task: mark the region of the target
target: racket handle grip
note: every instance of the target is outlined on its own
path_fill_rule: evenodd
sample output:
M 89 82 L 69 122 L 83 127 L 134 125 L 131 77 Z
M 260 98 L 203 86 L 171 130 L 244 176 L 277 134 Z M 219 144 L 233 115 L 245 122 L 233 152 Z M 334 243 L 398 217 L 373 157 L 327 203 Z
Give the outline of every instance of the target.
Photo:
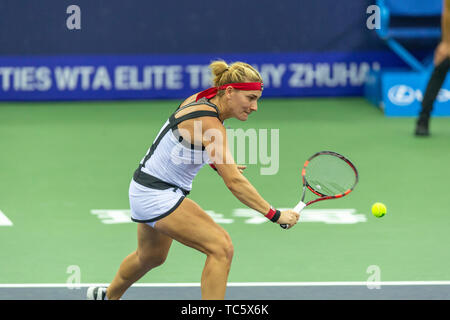
M 293 210 L 294 211 L 298 213 L 299 213 L 303 210 L 306 205 L 304 202 L 300 201 Z M 286 224 L 280 224 L 280 227 L 284 229 L 287 229 L 288 227 L 288 225 Z
M 293 210 L 294 211 L 298 213 L 299 213 L 305 208 L 306 204 L 303 202 L 301 200 Z

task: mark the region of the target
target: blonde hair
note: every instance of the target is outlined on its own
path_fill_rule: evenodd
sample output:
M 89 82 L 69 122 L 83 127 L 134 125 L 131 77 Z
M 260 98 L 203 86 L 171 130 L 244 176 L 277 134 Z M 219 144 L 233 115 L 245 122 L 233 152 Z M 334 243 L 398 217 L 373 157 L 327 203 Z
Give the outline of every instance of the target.
M 262 78 L 258 71 L 255 68 L 248 64 L 243 62 L 235 62 L 229 65 L 223 60 L 217 60 L 212 62 L 209 66 L 211 70 L 213 78 L 213 85 L 216 87 L 226 84 L 232 83 L 255 82 L 263 82 Z M 224 93 L 219 91 L 218 96 Z

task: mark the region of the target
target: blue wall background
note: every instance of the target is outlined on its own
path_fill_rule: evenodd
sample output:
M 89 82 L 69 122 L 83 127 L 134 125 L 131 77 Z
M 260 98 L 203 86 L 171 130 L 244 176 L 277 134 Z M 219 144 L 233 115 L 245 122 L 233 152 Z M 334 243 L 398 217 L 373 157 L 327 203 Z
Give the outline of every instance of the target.
M 331 71 L 335 63 L 345 63 L 348 71 L 352 69 L 352 63 L 364 63 L 372 67 L 401 67 L 405 65 L 377 37 L 374 31 L 366 28 L 367 8 L 375 0 L 284 0 L 280 1 L 258 0 L 222 1 L 208 0 L 179 1 L 167 0 L 38 0 L 0 0 L 0 67 L 16 68 L 0 74 L 0 78 L 9 77 L 10 86 L 0 86 L 0 100 L 67 99 L 160 98 L 182 96 L 192 89 L 196 89 L 183 80 L 183 90 L 144 88 L 117 91 L 114 85 L 114 68 L 120 64 L 135 65 L 141 73 L 143 68 L 152 65 L 172 65 L 179 61 L 183 69 L 192 63 L 206 65 L 214 58 L 240 60 L 258 64 L 272 64 L 277 67 L 285 63 L 286 75 L 291 71 L 292 63 L 312 64 L 312 71 L 316 70 L 316 63 L 326 63 Z M 25 91 L 19 84 L 23 82 L 37 82 L 48 72 L 41 69 L 41 74 L 32 80 L 34 71 L 18 69 L 29 66 L 36 67 L 46 66 L 54 79 L 53 71 L 57 67 L 91 66 L 96 69 L 104 62 L 110 74 L 112 85 L 110 89 L 100 88 L 94 91 L 81 85 L 82 79 L 78 79 L 79 86 L 68 90 L 50 86 L 39 86 L 35 89 L 25 83 Z M 267 86 L 269 96 L 362 95 L 362 83 L 350 83 L 327 90 L 327 85 L 305 87 L 300 90 L 291 87 L 288 76 L 279 87 Z M 67 7 L 74 4 L 81 8 L 81 30 L 70 30 L 66 27 Z M 410 47 L 424 49 L 423 44 L 412 43 Z M 430 51 L 437 43 L 428 43 L 425 48 Z M 90 76 L 95 77 L 95 71 Z
M 366 8 L 375 1 L 367 0 L 283 0 L 279 1 L 267 0 L 230 0 L 226 1 L 204 0 L 181 1 L 167 0 L 43 0 L 37 1 L 23 0 L 1 0 L 0 5 L 0 55 L 29 54 L 139 54 L 184 53 L 232 53 L 328 51 L 362 51 L 387 49 L 376 36 L 375 32 L 366 28 Z M 78 31 L 69 31 L 66 26 L 66 8 L 72 4 L 80 5 L 82 16 L 82 29 Z

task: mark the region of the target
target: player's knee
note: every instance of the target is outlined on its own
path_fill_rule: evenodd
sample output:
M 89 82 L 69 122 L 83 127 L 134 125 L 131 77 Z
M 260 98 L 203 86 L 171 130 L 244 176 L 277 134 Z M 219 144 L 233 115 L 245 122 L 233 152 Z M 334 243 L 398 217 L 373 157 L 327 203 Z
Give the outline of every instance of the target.
M 234 253 L 234 247 L 231 241 L 230 242 L 228 246 L 227 246 L 225 250 L 226 252 L 227 261 L 230 263 L 231 263 Z
M 159 266 L 163 264 L 167 258 L 167 254 L 166 254 L 145 253 L 137 251 L 137 254 L 139 258 L 140 263 L 147 268 L 151 269 Z
M 216 258 L 223 261 L 228 264 L 232 264 L 231 263 L 234 253 L 234 247 L 232 243 L 231 239 L 227 234 L 225 235 L 224 235 L 220 242 L 216 245 L 212 253 Z
M 152 260 L 152 268 L 160 266 L 166 261 L 167 255 L 161 255 L 154 257 Z
M 234 247 L 231 241 L 231 240 L 226 239 L 225 243 L 222 248 L 223 248 L 224 254 L 225 257 L 227 261 L 231 262 L 232 259 L 234 254 Z
M 231 263 L 234 253 L 234 247 L 230 237 L 228 234 L 229 233 L 226 233 L 227 243 L 225 250 L 226 252 L 227 260 Z

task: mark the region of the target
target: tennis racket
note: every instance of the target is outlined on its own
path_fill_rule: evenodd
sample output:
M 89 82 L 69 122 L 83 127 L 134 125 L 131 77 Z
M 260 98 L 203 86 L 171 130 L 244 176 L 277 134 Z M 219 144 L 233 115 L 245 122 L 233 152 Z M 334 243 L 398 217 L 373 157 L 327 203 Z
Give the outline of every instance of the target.
M 355 187 L 358 181 L 358 171 L 351 161 L 342 155 L 331 151 L 320 151 L 311 156 L 304 164 L 301 174 L 303 184 L 301 200 L 295 207 L 293 211 L 300 213 L 305 207 L 317 202 L 324 200 L 340 198 L 349 194 Z M 305 203 L 305 197 L 307 189 L 319 197 Z M 286 224 L 279 225 L 285 229 L 289 226 Z

